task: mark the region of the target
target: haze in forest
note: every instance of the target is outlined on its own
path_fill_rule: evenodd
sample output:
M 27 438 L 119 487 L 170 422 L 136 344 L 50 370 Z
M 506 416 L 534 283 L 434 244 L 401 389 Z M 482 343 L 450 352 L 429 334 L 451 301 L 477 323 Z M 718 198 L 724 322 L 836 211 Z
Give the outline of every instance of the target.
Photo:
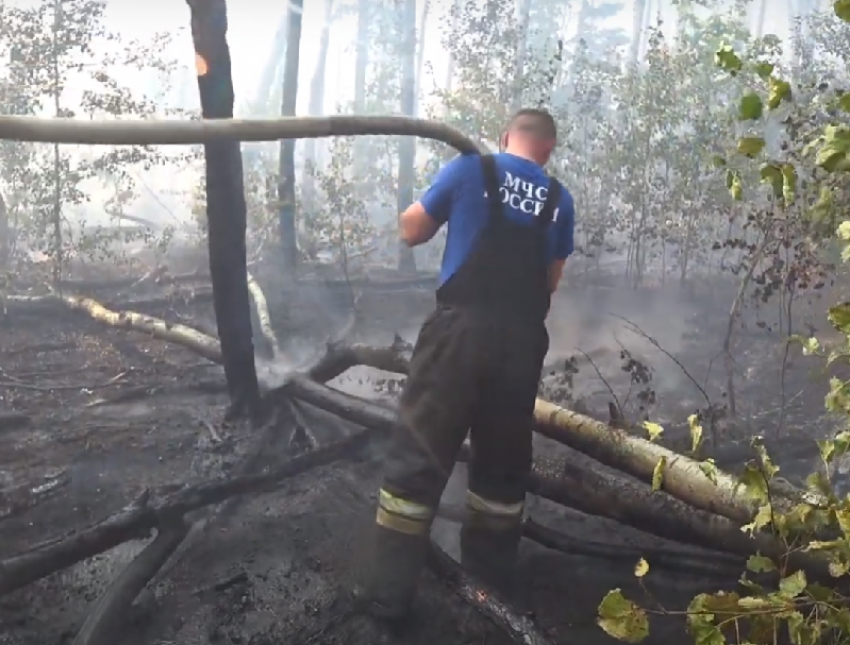
M 609 228 L 602 255 L 621 262 L 624 232 L 613 222 L 638 207 L 627 191 L 605 191 L 606 175 L 632 163 L 605 152 L 598 134 L 616 122 L 615 105 L 629 96 L 631 78 L 645 78 L 668 51 L 711 68 L 712 51 L 723 42 L 761 47 L 778 63 L 797 65 L 802 55 L 799 45 L 816 37 L 818 3 L 788 2 L 776 11 L 766 0 L 711 3 L 640 0 L 628 2 L 529 0 L 479 0 L 470 4 L 448 0 L 334 0 L 274 4 L 247 0 L 229 6 L 236 116 L 351 114 L 406 114 L 444 120 L 477 141 L 493 144 L 511 111 L 522 105 L 546 104 L 560 121 L 562 145 L 549 168 L 576 194 L 580 247 L 600 245 L 596 231 Z M 125 1 L 67 0 L 20 0 L 6 4 L 6 30 L 0 34 L 0 60 L 6 61 L 7 101 L 14 113 L 79 118 L 191 118 L 199 109 L 187 7 L 183 2 L 159 0 L 141 7 Z M 72 229 L 132 222 L 150 228 L 153 235 L 185 238 L 204 234 L 201 147 L 114 151 L 103 148 L 65 146 L 59 156 L 69 164 L 63 194 L 31 194 L 30 186 L 48 187 L 57 158 L 52 146 L 7 144 L 3 191 L 13 210 L 34 223 L 26 246 L 45 253 L 41 219 L 32 209 L 49 210 Z M 440 240 L 416 252 L 396 251 L 394 225 L 396 213 L 416 198 L 449 153 L 444 147 L 420 139 L 413 147 L 396 139 L 374 138 L 297 141 L 292 160 L 300 252 L 311 258 L 337 256 L 341 227 L 349 231 L 347 254 L 356 257 L 380 246 L 380 262 L 405 264 L 434 269 L 441 253 Z M 250 238 L 284 235 L 271 224 L 279 216 L 287 146 L 270 143 L 243 145 Z M 74 11 L 85 17 L 87 50 L 66 39 L 66 51 L 37 50 L 49 41 L 56 9 L 62 11 L 67 38 Z M 26 21 L 37 21 L 45 42 L 22 42 Z M 650 128 L 642 107 L 630 117 L 637 130 Z M 675 102 L 655 109 L 665 120 L 680 107 Z M 676 206 L 656 204 L 652 217 L 662 217 Z M 725 110 L 722 84 L 716 87 L 716 109 Z M 345 223 L 333 219 L 341 204 L 348 214 Z M 54 91 L 54 62 L 62 90 Z M 292 30 L 296 14 L 301 20 L 300 35 Z M 698 115 L 675 116 L 682 124 Z

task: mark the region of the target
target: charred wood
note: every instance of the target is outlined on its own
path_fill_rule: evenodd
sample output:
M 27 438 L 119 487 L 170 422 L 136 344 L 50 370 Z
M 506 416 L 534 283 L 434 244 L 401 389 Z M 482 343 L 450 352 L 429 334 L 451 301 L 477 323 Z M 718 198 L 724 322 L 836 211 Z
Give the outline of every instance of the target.
M 432 541 L 428 562 L 429 566 L 446 585 L 467 603 L 486 617 L 502 630 L 515 642 L 522 645 L 549 645 L 550 641 L 531 618 L 519 614 L 494 592 L 478 582 L 436 544 Z
M 699 555 L 681 550 L 657 548 L 630 548 L 618 545 L 574 539 L 561 532 L 538 523 L 529 517 L 524 523 L 522 536 L 547 548 L 569 555 L 599 558 L 608 561 L 627 563 L 631 570 L 641 557 L 650 562 L 653 569 L 662 569 L 699 576 L 719 578 L 725 580 L 736 580 L 745 566 L 745 559 L 731 557 L 724 553 L 712 552 L 703 552 Z
M 22 553 L 0 560 L 0 596 L 132 539 L 146 538 L 152 529 L 167 525 L 175 519 L 199 508 L 220 503 L 234 496 L 272 491 L 285 480 L 310 470 L 339 460 L 357 458 L 361 449 L 368 444 L 374 433 L 369 431 L 361 431 L 340 441 L 290 459 L 264 473 L 207 482 L 185 488 L 152 502 L 148 491 L 134 502 L 117 513 L 81 531 L 42 543 Z
M 126 630 L 125 618 L 131 616 L 133 604 L 148 584 L 185 539 L 189 528 L 181 518 L 159 528 L 157 536 L 127 566 L 96 602 L 93 609 L 75 638 L 72 645 L 107 645 L 120 641 L 121 632 Z

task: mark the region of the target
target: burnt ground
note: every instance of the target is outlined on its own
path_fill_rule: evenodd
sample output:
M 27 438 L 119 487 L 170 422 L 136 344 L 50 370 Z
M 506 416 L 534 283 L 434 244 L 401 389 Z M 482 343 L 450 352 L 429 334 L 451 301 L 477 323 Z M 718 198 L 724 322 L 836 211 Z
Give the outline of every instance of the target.
M 8 315 L 0 328 L 0 411 L 17 410 L 32 417 L 28 427 L 0 431 L 0 490 L 62 473 L 70 482 L 36 508 L 0 519 L 0 557 L 6 557 L 39 541 L 91 523 L 123 507 L 144 489 L 178 485 L 226 474 L 258 441 L 246 427 L 222 423 L 226 399 L 221 371 L 185 349 L 96 323 L 83 316 L 20 312 Z M 340 589 L 345 588 L 364 551 L 380 469 L 378 460 L 334 464 L 295 478 L 277 492 L 245 498 L 167 566 L 154 582 L 155 602 L 144 603 L 124 640 L 127 644 L 232 643 L 237 645 L 380 642 L 372 624 L 350 613 Z M 705 405 L 699 392 L 668 357 L 626 330 L 609 312 L 617 312 L 636 322 L 701 381 L 719 349 L 729 290 L 707 289 L 703 294 L 573 288 L 558 296 L 551 319 L 551 374 L 545 378 L 544 393 L 581 404 L 600 417 L 613 389 L 621 403 L 628 397 L 630 376 L 620 368 L 622 346 L 648 365 L 658 402 L 647 411 L 670 427 L 669 442 L 682 444 L 676 432 L 688 414 Z M 527 541 L 523 566 L 530 572 L 538 621 L 554 643 L 612 643 L 595 624 L 596 606 L 607 590 L 617 587 L 640 599 L 630 562 L 554 552 Z M 133 541 L 0 599 L 0 644 L 49 645 L 71 641 L 96 597 L 145 544 Z M 746 458 L 746 437 L 758 431 L 771 437 L 778 420 L 780 352 L 775 337 L 751 324 L 735 351 L 742 419 L 722 422 L 719 455 L 732 468 Z M 782 436 L 774 440 L 774 452 L 790 480 L 811 470 L 813 436 L 827 433 L 832 423 L 822 415 L 824 380 L 814 363 L 792 350 L 786 381 L 787 416 Z M 400 643 L 506 643 L 508 639 L 428 573 L 421 588 L 415 628 Z M 363 290 L 355 339 L 387 343 L 395 330 L 410 338 L 433 300 L 430 291 L 369 288 Z M 338 330 L 345 297 L 330 292 L 302 292 L 294 303 L 266 287 L 280 334 L 312 347 Z M 642 548 L 681 548 L 630 528 L 541 501 L 531 503 L 531 516 L 579 541 L 608 544 L 638 558 Z M 735 582 L 693 576 L 674 570 L 652 570 L 646 585 L 662 605 L 679 610 L 692 595 Z M 396 388 L 392 376 L 357 368 L 332 384 L 362 396 L 391 399 Z M 156 305 L 145 312 L 209 329 L 213 323 L 209 301 L 186 304 L 176 297 L 173 303 Z M 682 643 L 682 622 L 669 617 L 655 620 L 649 643 Z M 352 428 L 318 411 L 307 411 L 308 422 L 329 437 Z M 579 346 L 584 352 L 572 387 L 566 386 L 557 366 Z M 281 461 L 293 449 L 284 437 L 274 436 L 258 468 Z M 436 529 L 445 548 L 456 555 L 456 526 L 440 519 Z M 449 503 L 462 499 L 461 466 L 445 494 Z M 722 403 L 715 378 L 705 390 Z M 540 440 L 540 451 L 565 450 Z M 640 413 L 630 402 L 622 407 Z

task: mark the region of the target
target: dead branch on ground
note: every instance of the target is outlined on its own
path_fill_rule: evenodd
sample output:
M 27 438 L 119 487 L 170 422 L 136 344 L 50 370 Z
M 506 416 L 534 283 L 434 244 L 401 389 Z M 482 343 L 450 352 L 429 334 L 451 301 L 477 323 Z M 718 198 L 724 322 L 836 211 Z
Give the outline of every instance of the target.
M 100 597 L 71 645 L 108 645 L 120 640 L 121 632 L 127 630 L 124 620 L 139 595 L 185 539 L 189 529 L 181 518 L 172 524 L 159 527 L 157 536 L 126 567 Z
M 374 434 L 374 430 L 364 430 L 310 452 L 294 457 L 263 473 L 206 482 L 188 487 L 157 500 L 152 500 L 148 491 L 127 507 L 92 526 L 67 536 L 42 543 L 23 552 L 0 561 L 0 596 L 127 541 L 147 537 L 152 529 L 167 526 L 177 518 L 197 509 L 223 502 L 231 497 L 274 490 L 286 480 L 312 469 L 341 460 L 356 458 L 360 450 L 367 445 Z

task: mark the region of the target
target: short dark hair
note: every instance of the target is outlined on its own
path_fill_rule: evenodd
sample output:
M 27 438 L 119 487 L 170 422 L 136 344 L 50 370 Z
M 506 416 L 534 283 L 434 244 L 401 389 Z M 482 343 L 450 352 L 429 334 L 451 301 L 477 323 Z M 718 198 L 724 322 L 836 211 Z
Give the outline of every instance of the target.
M 511 119 L 509 125 L 509 129 L 515 129 L 537 135 L 539 138 L 557 139 L 557 126 L 551 113 L 544 109 L 540 108 L 524 108 L 515 113 Z

